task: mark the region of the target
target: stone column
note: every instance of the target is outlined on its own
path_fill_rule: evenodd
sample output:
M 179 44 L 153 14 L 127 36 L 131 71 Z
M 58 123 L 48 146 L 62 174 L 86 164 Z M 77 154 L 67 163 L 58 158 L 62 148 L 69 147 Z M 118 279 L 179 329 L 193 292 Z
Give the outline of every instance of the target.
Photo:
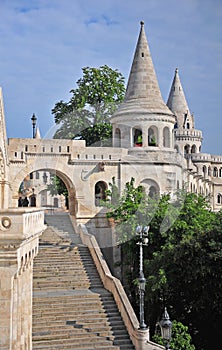
M 45 228 L 44 223 L 44 211 L 37 209 L 22 209 L 0 210 L 0 350 L 32 350 L 32 289 L 33 267 L 33 259 L 38 251 L 39 236 Z
M 13 305 L 14 297 L 13 286 L 14 276 L 16 272 L 16 266 L 9 267 L 0 267 L 0 279 L 1 283 L 0 290 L 0 308 L 1 312 L 0 323 L 0 350 L 6 350 L 13 349 L 13 344 L 12 346 L 13 340 L 12 328 L 13 320 L 12 316 L 13 314 Z

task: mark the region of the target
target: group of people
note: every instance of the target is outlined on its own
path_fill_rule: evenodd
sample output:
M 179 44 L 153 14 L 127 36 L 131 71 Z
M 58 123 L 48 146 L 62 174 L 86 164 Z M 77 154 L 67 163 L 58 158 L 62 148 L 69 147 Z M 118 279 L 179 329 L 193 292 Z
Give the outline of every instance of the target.
M 29 205 L 29 201 L 27 197 L 21 198 L 23 197 L 19 197 L 18 202 L 18 207 L 28 207 Z M 30 198 L 30 205 L 31 207 L 35 207 L 36 205 L 36 199 L 35 195 L 32 195 Z

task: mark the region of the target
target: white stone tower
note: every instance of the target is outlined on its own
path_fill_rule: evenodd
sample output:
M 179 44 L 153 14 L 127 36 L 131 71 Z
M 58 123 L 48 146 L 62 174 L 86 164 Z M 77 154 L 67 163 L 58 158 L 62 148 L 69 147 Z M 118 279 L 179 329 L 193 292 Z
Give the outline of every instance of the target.
M 125 157 L 121 171 L 121 180 L 124 184 L 130 177 L 134 177 L 137 184 L 142 184 L 149 195 L 157 195 L 168 192 L 172 193 L 177 189 L 182 188 L 185 179 L 183 170 L 186 165 L 184 158 L 174 149 L 174 127 L 176 122 L 176 118 L 174 114 L 163 101 L 157 79 L 149 48 L 144 28 L 144 24 L 142 21 L 138 40 L 132 64 L 125 96 L 124 100 L 112 117 L 111 121 L 113 129 L 113 146 L 127 149 L 127 157 Z
M 111 120 L 113 127 L 113 147 L 120 147 L 128 148 L 137 147 L 143 147 L 139 151 L 150 149 L 157 150 L 168 150 L 174 148 L 173 130 L 175 123 L 175 116 L 166 105 L 162 98 L 152 60 L 144 28 L 144 23 L 141 21 L 141 27 L 133 61 L 130 73 L 124 101 L 113 116 Z
M 167 105 L 170 109 L 176 116 L 176 121 L 174 133 L 175 133 L 175 146 L 180 154 L 201 153 L 202 133 L 200 130 L 195 130 L 194 120 L 194 116 L 190 112 L 188 106 L 182 86 L 180 80 L 179 76 L 178 69 L 176 69 L 169 96 L 167 103 Z

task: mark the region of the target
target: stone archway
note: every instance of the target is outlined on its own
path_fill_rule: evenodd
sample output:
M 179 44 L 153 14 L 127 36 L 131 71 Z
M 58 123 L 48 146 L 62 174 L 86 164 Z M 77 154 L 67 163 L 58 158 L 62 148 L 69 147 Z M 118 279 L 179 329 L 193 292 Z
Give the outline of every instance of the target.
M 78 209 L 78 205 L 76 197 L 76 192 L 74 184 L 71 178 L 64 172 L 60 170 L 55 169 L 51 167 L 46 168 L 41 167 L 37 167 L 29 169 L 26 167 L 20 171 L 17 175 L 15 181 L 12 182 L 12 201 L 13 207 L 17 207 L 18 197 L 18 193 L 20 185 L 27 176 L 28 175 L 35 172 L 51 172 L 57 175 L 64 183 L 67 189 L 68 193 L 69 211 L 70 215 L 76 217 L 76 216 Z
M 149 196 L 153 198 L 161 196 L 160 195 L 160 188 L 158 184 L 155 180 L 151 179 L 145 179 L 140 182 L 140 183 L 144 188 L 146 192 Z

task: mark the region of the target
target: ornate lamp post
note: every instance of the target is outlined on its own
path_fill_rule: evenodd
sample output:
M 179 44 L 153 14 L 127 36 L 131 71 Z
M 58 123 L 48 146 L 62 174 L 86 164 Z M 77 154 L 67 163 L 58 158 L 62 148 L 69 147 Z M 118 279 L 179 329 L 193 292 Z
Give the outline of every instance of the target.
M 165 344 L 165 348 L 166 350 L 169 349 L 170 340 L 171 340 L 172 323 L 170 320 L 169 315 L 165 306 L 164 312 L 163 312 L 161 320 L 160 319 L 159 323 L 161 330 L 161 335 L 163 340 Z
M 146 280 L 144 276 L 143 269 L 143 246 L 148 244 L 148 236 L 149 226 L 144 226 L 144 227 L 139 225 L 136 229 L 136 234 L 139 235 L 139 242 L 137 242 L 140 248 L 140 257 L 139 262 L 140 260 L 139 275 L 139 287 L 140 307 L 140 322 L 139 329 L 143 329 L 141 330 L 147 329 L 147 325 L 145 324 L 144 317 L 144 302 L 145 286 Z
M 33 138 L 35 138 L 35 133 L 36 123 L 37 119 L 34 113 L 33 114 L 31 120 L 32 121 L 33 133 Z

